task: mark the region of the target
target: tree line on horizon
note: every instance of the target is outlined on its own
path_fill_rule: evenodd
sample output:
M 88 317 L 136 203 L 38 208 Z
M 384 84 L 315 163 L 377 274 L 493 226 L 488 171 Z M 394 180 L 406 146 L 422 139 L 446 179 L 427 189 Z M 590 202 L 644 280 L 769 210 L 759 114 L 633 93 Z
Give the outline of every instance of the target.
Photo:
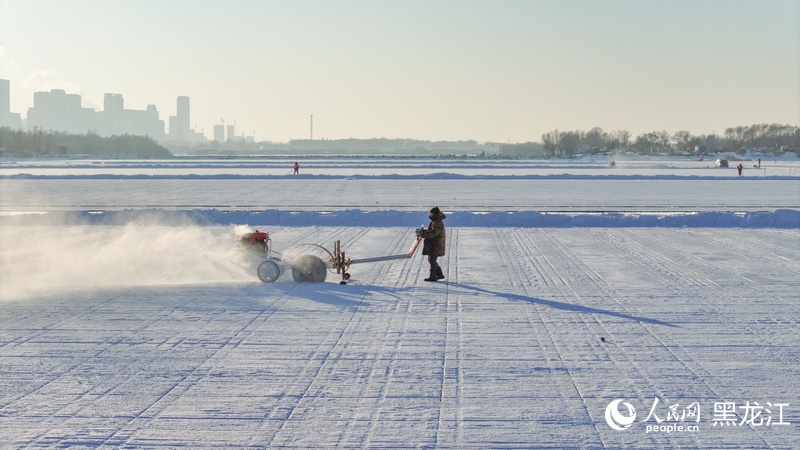
M 790 151 L 800 151 L 800 127 L 780 124 L 755 124 L 757 125 L 730 127 L 721 135 L 713 134 L 694 135 L 684 130 L 671 134 L 666 131 L 656 131 L 645 133 L 633 138 L 630 132 L 625 130 L 606 132 L 601 127 L 595 127 L 588 131 L 552 131 L 542 135 L 542 142 L 531 142 L 520 144 L 508 144 L 501 147 L 501 154 L 538 154 L 545 157 L 570 157 L 579 152 L 588 153 L 627 151 L 643 154 L 700 154 L 708 152 L 727 152 L 742 153 L 750 149 L 778 154 Z
M 6 127 L 0 129 L 0 156 L 9 156 L 32 157 L 50 155 L 58 156 L 81 155 L 88 155 L 98 157 L 128 157 L 161 158 L 173 156 L 167 149 L 148 136 L 131 135 L 127 134 L 108 137 L 101 137 L 95 133 L 79 134 L 72 134 L 56 131 L 45 131 L 38 129 L 26 131 L 13 129 Z
M 722 135 L 713 134 L 693 135 L 687 131 L 679 131 L 673 134 L 663 131 L 648 132 L 633 138 L 630 132 L 623 130 L 608 132 L 597 126 L 588 131 L 551 131 L 542 135 L 542 141 L 499 145 L 498 151 L 500 156 L 571 157 L 579 153 L 611 153 L 624 151 L 645 154 L 677 154 L 694 155 L 709 152 L 726 152 L 741 153 L 751 149 L 778 154 L 789 151 L 800 152 L 800 126 L 772 124 L 728 127 Z M 75 134 L 37 129 L 26 131 L 7 128 L 0 128 L 0 156 L 34 157 L 48 155 L 62 156 L 75 155 L 158 158 L 170 157 L 173 153 L 148 136 L 124 135 L 101 137 L 95 133 Z M 399 150 L 421 154 L 432 152 L 458 154 L 479 154 L 491 150 L 490 143 L 481 144 L 476 141 L 425 141 L 409 139 L 352 139 L 310 141 L 302 140 L 280 145 L 268 145 L 264 148 L 265 143 L 253 143 L 267 150 L 297 152 L 318 150 L 317 146 L 331 147 L 343 153 L 377 151 L 395 152 Z

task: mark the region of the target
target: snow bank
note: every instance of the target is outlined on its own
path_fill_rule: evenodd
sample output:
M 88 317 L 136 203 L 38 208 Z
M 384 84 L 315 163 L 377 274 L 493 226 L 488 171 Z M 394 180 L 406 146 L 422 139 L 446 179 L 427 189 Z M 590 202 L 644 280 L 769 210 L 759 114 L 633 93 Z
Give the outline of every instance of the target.
M 0 224 L 6 223 L 114 225 L 142 222 L 153 223 L 169 223 L 175 226 L 200 225 L 227 225 L 244 224 L 256 226 L 289 226 L 293 227 L 316 226 L 378 227 L 417 227 L 427 224 L 428 220 L 424 211 L 414 212 L 392 210 L 368 211 L 353 209 L 328 212 L 294 212 L 278 210 L 252 211 L 226 211 L 214 209 L 179 210 L 152 210 L 130 209 L 115 211 L 67 211 L 9 216 L 0 216 Z M 617 228 L 621 227 L 724 228 L 768 228 L 791 229 L 800 228 L 800 210 L 782 209 L 770 212 L 756 212 L 636 213 L 542 213 L 534 211 L 502 212 L 479 212 L 461 211 L 447 212 L 446 225 L 454 227 L 576 228 L 583 227 Z

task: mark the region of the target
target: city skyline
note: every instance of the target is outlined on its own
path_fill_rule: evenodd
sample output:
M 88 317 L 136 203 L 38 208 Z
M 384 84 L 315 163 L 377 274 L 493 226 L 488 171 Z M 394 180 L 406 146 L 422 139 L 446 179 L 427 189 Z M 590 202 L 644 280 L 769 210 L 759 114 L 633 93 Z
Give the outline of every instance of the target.
M 191 102 L 188 96 L 176 96 L 176 116 L 169 116 L 167 121 L 162 119 L 156 105 L 150 104 L 144 110 L 126 109 L 124 95 L 117 93 L 105 93 L 102 111 L 83 106 L 83 100 L 80 94 L 71 94 L 62 89 L 54 89 L 34 92 L 33 106 L 28 109 L 24 120 L 20 113 L 10 111 L 10 80 L 0 79 L 0 126 L 30 130 L 37 129 L 75 134 L 97 133 L 102 136 L 127 134 L 147 136 L 162 142 L 202 144 L 215 139 L 219 142 L 252 142 L 254 137 L 237 134 L 235 124 L 229 125 L 220 133 L 217 129 L 225 125 L 214 125 L 214 135 L 211 139 L 191 126 Z
M 116 93 L 104 93 L 103 109 L 98 111 L 93 108 L 85 107 L 80 94 L 71 94 L 62 89 L 35 92 L 33 106 L 28 109 L 24 120 L 19 113 L 9 111 L 10 84 L 8 80 L 0 79 L 0 126 L 32 130 L 36 129 L 74 134 L 96 133 L 101 136 L 107 136 L 127 134 L 148 136 L 155 140 L 163 142 L 201 143 L 206 141 L 206 137 L 190 128 L 190 99 L 186 96 L 178 96 L 176 100 L 177 112 L 175 116 L 169 116 L 167 121 L 162 119 L 156 105 L 150 104 L 143 110 L 138 110 L 125 108 L 123 95 Z M 230 137 L 235 138 L 231 132 Z M 168 130 L 165 123 L 169 124 Z
M 222 7 L 209 1 L 162 3 L 146 0 L 132 4 L 86 0 L 69 4 L 46 0 L 14 2 L 0 0 L 0 78 L 11 81 L 10 111 L 25 114 L 35 92 L 57 89 L 83 97 L 85 107 L 100 110 L 107 92 L 120 92 L 131 109 L 141 110 L 156 104 L 163 117 L 178 116 L 176 96 L 192 98 L 190 127 L 212 139 L 214 125 L 237 123 L 237 133 L 256 135 L 254 140 L 282 142 L 310 137 L 309 117 L 314 115 L 314 137 L 325 139 L 368 138 L 373 137 L 508 142 L 540 141 L 543 133 L 558 130 L 629 130 L 634 135 L 656 130 L 722 133 L 726 127 L 759 123 L 800 124 L 800 4 L 792 0 L 675 2 L 663 3 L 624 0 L 513 1 L 361 1 L 233 2 Z

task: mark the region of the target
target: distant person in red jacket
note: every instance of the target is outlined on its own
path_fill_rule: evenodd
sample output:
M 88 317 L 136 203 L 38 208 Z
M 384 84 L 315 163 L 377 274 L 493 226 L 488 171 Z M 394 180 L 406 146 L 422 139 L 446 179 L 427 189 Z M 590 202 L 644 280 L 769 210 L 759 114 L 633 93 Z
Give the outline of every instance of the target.
M 743 166 L 740 162 L 737 166 L 738 174 L 740 176 L 742 176 L 743 168 Z
M 293 168 L 293 173 L 296 174 L 294 175 L 299 174 L 299 167 L 300 167 L 298 163 L 296 162 L 295 161 Z

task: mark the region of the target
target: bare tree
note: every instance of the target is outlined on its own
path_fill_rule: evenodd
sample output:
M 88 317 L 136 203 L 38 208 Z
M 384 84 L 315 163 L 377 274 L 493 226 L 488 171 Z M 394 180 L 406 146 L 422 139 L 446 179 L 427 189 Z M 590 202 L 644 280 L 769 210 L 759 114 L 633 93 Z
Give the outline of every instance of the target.
M 589 131 L 585 134 L 584 139 L 585 144 L 593 148 L 602 148 L 607 140 L 607 135 L 602 128 L 598 127 L 594 127 Z
M 557 129 L 555 131 L 543 134 L 542 137 L 544 152 L 545 157 L 554 157 L 558 148 L 558 143 L 560 139 L 560 133 Z
M 685 151 L 689 150 L 689 146 L 693 138 L 692 134 L 688 131 L 682 130 L 675 133 L 672 138 L 672 142 L 674 142 L 675 147 L 677 151 Z
M 562 156 L 569 157 L 573 156 L 576 149 L 580 143 L 581 137 L 580 132 L 574 131 L 560 133 L 560 138 L 558 143 L 558 147 Z
M 618 148 L 625 149 L 629 147 L 631 143 L 630 139 L 631 135 L 629 131 L 625 130 L 618 130 L 611 133 L 612 137 L 614 141 L 618 142 Z

